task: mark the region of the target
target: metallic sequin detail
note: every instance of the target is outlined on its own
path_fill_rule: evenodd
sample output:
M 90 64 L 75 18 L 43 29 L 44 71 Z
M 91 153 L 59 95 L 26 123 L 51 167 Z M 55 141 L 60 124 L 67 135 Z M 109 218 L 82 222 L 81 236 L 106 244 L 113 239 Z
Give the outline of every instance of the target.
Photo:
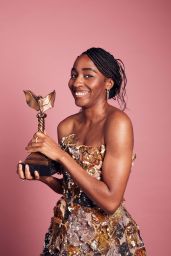
M 88 198 L 88 196 L 75 184 L 70 175 L 66 170 L 63 170 L 63 195 L 54 208 L 54 215 L 51 221 L 51 224 L 45 238 L 44 247 L 42 256 L 105 256 L 146 256 L 146 252 L 143 241 L 140 235 L 139 228 L 122 203 L 113 214 L 107 214 Z M 105 154 L 105 145 L 95 147 L 76 144 L 76 134 L 72 134 L 61 139 L 61 148 L 70 154 L 77 163 L 81 165 L 86 172 L 93 177 L 99 180 L 101 179 L 101 170 L 103 161 Z

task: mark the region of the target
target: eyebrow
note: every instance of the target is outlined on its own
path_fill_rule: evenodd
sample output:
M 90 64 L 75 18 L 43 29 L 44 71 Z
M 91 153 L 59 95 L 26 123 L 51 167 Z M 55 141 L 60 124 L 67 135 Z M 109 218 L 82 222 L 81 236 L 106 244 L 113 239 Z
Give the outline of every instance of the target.
M 82 68 L 83 71 L 92 71 L 96 73 L 98 72 L 92 68 Z M 72 71 L 76 71 L 76 70 L 73 66 Z

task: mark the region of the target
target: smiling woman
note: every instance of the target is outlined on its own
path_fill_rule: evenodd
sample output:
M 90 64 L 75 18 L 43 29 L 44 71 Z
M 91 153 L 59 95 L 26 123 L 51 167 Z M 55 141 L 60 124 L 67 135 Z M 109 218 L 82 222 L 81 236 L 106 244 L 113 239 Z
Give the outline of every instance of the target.
M 48 231 L 46 234 L 42 256 L 87 255 L 91 256 L 95 255 L 120 256 L 146 256 L 146 252 L 142 238 L 141 238 L 139 229 L 136 223 L 124 206 L 124 194 L 134 158 L 133 149 L 134 141 L 132 124 L 130 119 L 123 111 L 126 106 L 124 98 L 126 82 L 126 77 L 124 69 L 120 61 L 115 59 L 112 55 L 103 49 L 99 48 L 91 48 L 79 56 L 74 63 L 71 72 L 71 76 L 68 84 L 77 106 L 81 107 L 81 111 L 63 120 L 58 126 L 58 135 L 59 145 L 50 138 L 47 134 L 37 133 L 27 146 L 28 152 L 40 152 L 53 160 L 60 162 L 62 168 L 59 170 L 63 176 L 62 180 L 54 177 L 40 177 L 38 172 L 35 172 L 35 178 L 41 181 L 58 193 L 63 195 L 54 208 L 54 214 Z M 108 103 L 108 99 L 113 97 L 117 98 L 123 107 L 122 111 Z M 20 178 L 33 179 L 27 165 L 25 176 L 20 165 L 18 171 Z
M 105 99 L 106 95 L 105 90 L 109 89 L 113 86 L 114 82 L 111 78 L 106 78 L 97 68 L 93 62 L 86 54 L 81 54 L 83 55 L 79 56 L 75 62 L 71 72 L 71 78 L 69 82 L 69 86 L 73 95 L 74 96 L 76 105 L 80 107 L 87 107 L 91 105 L 94 101 L 97 104 Z

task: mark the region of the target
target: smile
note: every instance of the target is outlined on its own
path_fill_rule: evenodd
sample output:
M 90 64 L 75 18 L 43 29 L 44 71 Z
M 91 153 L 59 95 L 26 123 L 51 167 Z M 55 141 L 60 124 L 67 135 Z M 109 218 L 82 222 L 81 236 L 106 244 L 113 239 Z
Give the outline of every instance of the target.
M 76 91 L 78 92 L 75 92 L 75 96 L 78 97 L 82 97 L 86 96 L 89 92 L 88 91 L 84 91 L 80 92 Z

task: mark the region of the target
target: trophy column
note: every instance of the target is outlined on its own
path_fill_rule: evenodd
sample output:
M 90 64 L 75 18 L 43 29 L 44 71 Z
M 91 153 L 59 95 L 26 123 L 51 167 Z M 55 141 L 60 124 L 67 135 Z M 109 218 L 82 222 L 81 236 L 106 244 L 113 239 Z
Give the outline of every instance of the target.
M 45 129 L 45 118 L 48 116 L 44 113 L 41 113 L 41 112 L 37 114 L 38 122 L 38 131 L 44 133 Z
M 38 171 L 41 177 L 42 176 L 48 176 L 52 175 L 58 171 L 59 171 L 60 165 L 59 163 L 50 159 L 41 153 L 37 152 L 29 154 L 23 163 L 22 162 L 23 167 L 23 171 L 25 169 L 25 165 L 28 164 L 30 169 L 31 174 L 34 176 L 34 171 Z M 29 106 L 34 109 L 38 111 L 39 111 L 37 115 L 38 121 L 38 131 L 44 133 L 45 127 L 45 119 L 47 115 L 44 112 L 50 108 L 54 107 L 55 95 L 55 90 L 44 98 L 41 96 L 37 96 L 33 93 L 30 91 L 24 91 L 26 97 L 26 101 Z

